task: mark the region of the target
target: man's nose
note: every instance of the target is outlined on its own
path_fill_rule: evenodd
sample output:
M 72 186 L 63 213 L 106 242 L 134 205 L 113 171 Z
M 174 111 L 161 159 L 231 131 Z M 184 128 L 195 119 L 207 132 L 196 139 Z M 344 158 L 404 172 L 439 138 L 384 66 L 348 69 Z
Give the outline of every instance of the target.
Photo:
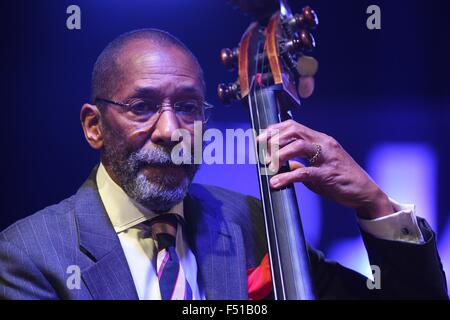
M 151 139 L 153 143 L 163 145 L 167 145 L 176 144 L 177 142 L 171 140 L 172 134 L 181 127 L 177 117 L 175 113 L 172 109 L 166 109 L 162 110 L 156 122 L 154 131 L 152 132 Z

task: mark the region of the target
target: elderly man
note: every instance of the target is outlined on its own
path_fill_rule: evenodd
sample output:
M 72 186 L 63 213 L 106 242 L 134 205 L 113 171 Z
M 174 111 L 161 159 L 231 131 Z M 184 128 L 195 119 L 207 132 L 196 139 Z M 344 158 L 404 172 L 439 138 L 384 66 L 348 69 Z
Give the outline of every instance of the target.
M 0 234 L 0 298 L 13 299 L 239 299 L 270 298 L 270 283 L 248 283 L 253 270 L 267 271 L 267 250 L 262 213 L 259 200 L 216 187 L 191 184 L 197 169 L 195 164 L 174 165 L 170 155 L 176 143 L 170 138 L 177 129 L 185 129 L 192 133 L 194 121 L 203 121 L 205 105 L 203 75 L 198 61 L 181 42 L 163 31 L 147 29 L 130 32 L 117 38 L 101 53 L 94 67 L 92 85 L 92 104 L 83 105 L 80 116 L 86 140 L 93 149 L 100 151 L 101 161 L 75 195 L 10 226 Z M 416 218 L 413 207 L 395 203 L 378 187 L 333 138 L 305 127 L 291 120 L 274 126 L 257 138 L 270 144 L 275 132 L 280 143 L 279 159 L 282 163 L 298 156 L 312 158 L 316 152 L 314 143 L 323 146 L 317 166 L 307 167 L 295 164 L 292 172 L 276 175 L 270 183 L 277 189 L 293 182 L 303 182 L 314 191 L 356 210 L 370 259 L 381 268 L 382 286 L 381 290 L 371 290 L 363 276 L 326 259 L 314 249 L 309 249 L 316 297 L 324 299 L 375 298 L 447 298 L 445 278 L 436 248 L 433 233 L 423 219 Z

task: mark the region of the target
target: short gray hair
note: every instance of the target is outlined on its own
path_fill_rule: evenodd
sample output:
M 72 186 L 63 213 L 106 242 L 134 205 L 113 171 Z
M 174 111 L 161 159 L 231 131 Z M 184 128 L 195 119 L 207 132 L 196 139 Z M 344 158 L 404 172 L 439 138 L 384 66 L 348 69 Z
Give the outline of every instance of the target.
M 116 62 L 121 53 L 123 48 L 132 41 L 141 40 L 145 40 L 162 47 L 174 47 L 179 49 L 191 57 L 198 68 L 203 91 L 205 91 L 205 84 L 203 71 L 198 60 L 195 56 L 179 39 L 165 31 L 151 28 L 140 29 L 125 33 L 119 36 L 111 42 L 108 45 L 100 54 L 95 63 L 92 74 L 91 91 L 91 98 L 93 103 L 95 103 L 95 99 L 101 97 L 106 98 L 110 98 L 112 93 L 115 89 L 115 79 L 117 79 L 119 70 Z

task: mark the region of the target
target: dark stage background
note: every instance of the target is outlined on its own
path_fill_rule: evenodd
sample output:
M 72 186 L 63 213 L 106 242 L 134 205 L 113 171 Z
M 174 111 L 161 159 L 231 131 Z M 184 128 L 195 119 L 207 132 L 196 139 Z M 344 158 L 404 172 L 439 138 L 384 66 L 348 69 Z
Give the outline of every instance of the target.
M 222 128 L 248 127 L 248 113 L 238 102 L 228 108 L 221 106 L 215 94 L 217 83 L 235 80 L 235 74 L 225 71 L 217 57 L 221 47 L 234 47 L 251 20 L 219 0 L 128 0 L 64 1 L 60 0 L 10 1 L 1 2 L 2 76 L 1 94 L 2 196 L 0 204 L 0 230 L 13 222 L 73 194 L 86 178 L 99 158 L 84 140 L 79 120 L 79 109 L 90 97 L 90 74 L 96 58 L 107 43 L 121 33 L 137 28 L 154 27 L 169 31 L 186 43 L 198 57 L 205 70 L 209 101 L 216 105 L 211 126 Z M 450 170 L 449 166 L 450 88 L 450 3 L 444 0 L 425 1 L 349 0 L 338 1 L 310 0 L 309 4 L 318 10 L 321 24 L 315 36 L 319 47 L 314 53 L 320 62 L 316 92 L 296 114 L 296 119 L 306 125 L 334 136 L 393 198 L 399 201 L 416 204 L 418 214 L 427 218 L 437 233 L 439 246 L 448 274 L 450 270 Z M 366 274 L 370 273 L 355 220 L 352 211 L 315 196 L 300 185 L 298 191 L 301 209 L 304 213 L 308 240 L 331 257 Z M 226 187 L 257 196 L 258 191 L 255 168 L 250 165 L 223 166 L 203 167 L 196 180 Z M 366 28 L 366 8 L 372 4 L 380 5 L 382 12 L 382 30 L 371 31 Z M 66 9 L 71 3 L 81 7 L 81 30 L 67 30 L 66 25 Z

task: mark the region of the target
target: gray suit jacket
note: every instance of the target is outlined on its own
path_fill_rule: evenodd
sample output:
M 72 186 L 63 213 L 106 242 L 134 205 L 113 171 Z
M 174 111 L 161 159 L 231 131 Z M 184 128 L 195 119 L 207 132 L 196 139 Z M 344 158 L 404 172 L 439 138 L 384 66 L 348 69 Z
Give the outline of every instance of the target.
M 118 238 L 105 211 L 96 186 L 95 169 L 76 194 L 58 204 L 46 208 L 16 223 L 0 233 L 0 299 L 134 299 L 138 298 L 127 262 Z M 258 265 L 267 251 L 261 207 L 259 200 L 217 187 L 194 184 L 184 201 L 185 215 L 191 247 L 197 259 L 199 285 L 204 289 L 207 299 L 248 299 L 247 284 L 247 270 Z M 380 240 L 363 233 L 371 263 L 381 267 L 382 290 L 368 290 L 365 277 L 334 262 L 326 261 L 321 253 L 309 248 L 315 289 L 318 297 L 322 299 L 385 298 L 447 298 L 445 279 L 432 232 L 424 220 L 419 220 L 420 226 L 427 241 L 425 245 L 418 245 Z M 76 279 L 79 269 L 80 281 Z

